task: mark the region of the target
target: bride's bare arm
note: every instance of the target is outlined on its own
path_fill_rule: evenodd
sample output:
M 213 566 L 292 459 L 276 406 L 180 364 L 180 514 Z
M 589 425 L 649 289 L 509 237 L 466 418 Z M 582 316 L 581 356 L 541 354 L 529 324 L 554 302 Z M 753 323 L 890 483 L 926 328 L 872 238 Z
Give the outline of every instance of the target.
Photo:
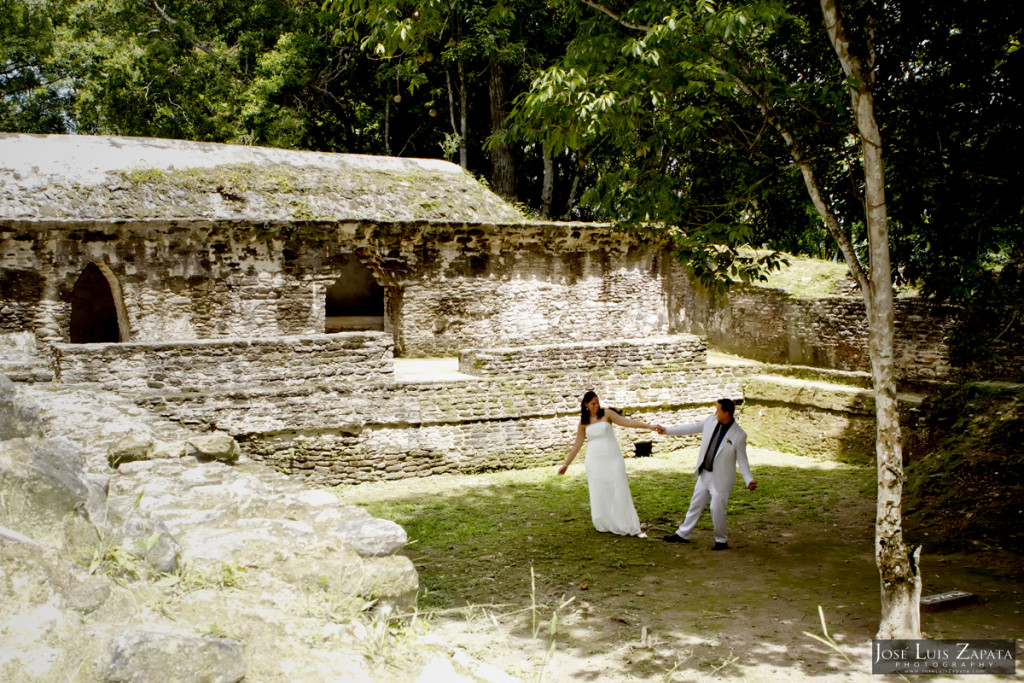
M 611 409 L 606 409 L 606 413 L 610 421 L 615 424 L 625 427 L 647 429 L 657 431 L 657 426 L 644 422 L 632 419 L 621 415 Z
M 561 475 L 565 473 L 568 467 L 581 449 L 585 439 L 585 427 L 581 422 L 578 426 L 576 438 L 570 450 L 564 463 L 557 469 L 557 474 Z

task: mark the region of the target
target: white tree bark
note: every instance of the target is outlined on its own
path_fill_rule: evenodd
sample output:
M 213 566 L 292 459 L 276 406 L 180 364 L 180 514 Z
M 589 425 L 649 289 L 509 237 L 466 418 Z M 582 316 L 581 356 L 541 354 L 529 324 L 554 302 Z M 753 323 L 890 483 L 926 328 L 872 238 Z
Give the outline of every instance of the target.
M 919 568 L 920 548 L 909 551 L 903 540 L 901 504 L 904 476 L 902 464 L 901 433 L 896 395 L 893 310 L 894 300 L 889 249 L 881 136 L 875 115 L 872 90 L 874 82 L 874 54 L 870 44 L 870 27 L 865 27 L 869 34 L 869 51 L 866 61 L 853 52 L 835 0 L 820 0 L 828 35 L 849 80 L 852 106 L 861 141 L 864 169 L 865 216 L 869 242 L 868 288 L 862 290 L 867 311 L 869 350 L 875 394 L 877 431 L 876 442 L 878 489 L 876 512 L 875 554 L 881 582 L 881 622 L 876 636 L 880 639 L 920 639 L 920 598 L 922 586 Z

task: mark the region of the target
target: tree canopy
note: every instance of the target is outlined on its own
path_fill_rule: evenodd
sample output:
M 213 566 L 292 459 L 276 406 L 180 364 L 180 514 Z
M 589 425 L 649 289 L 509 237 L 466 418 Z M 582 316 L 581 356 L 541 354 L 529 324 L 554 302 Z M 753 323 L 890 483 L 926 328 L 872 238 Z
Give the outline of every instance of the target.
M 845 78 L 826 42 L 818 7 L 793 0 L 467 0 L 415 2 L 408 0 L 275 0 L 198 2 L 186 0 L 0 0 L 0 131 L 141 135 L 331 151 L 449 158 L 488 178 L 503 193 L 548 215 L 613 220 L 630 229 L 659 224 L 704 279 L 751 278 L 774 259 L 737 253 L 739 245 L 833 258 L 839 253 L 803 189 L 789 149 L 771 122 L 782 122 L 796 135 L 854 247 L 865 249 L 856 132 L 851 124 Z M 1014 0 L 859 0 L 846 4 L 854 31 L 869 31 L 877 48 L 873 94 L 884 141 L 893 272 L 896 282 L 918 285 L 927 293 L 964 301 L 991 289 L 992 272 L 1020 257 L 1023 205 L 1020 163 L 1024 145 L 1022 5 Z
M 580 149 L 597 178 L 585 196 L 597 216 L 633 226 L 656 221 L 672 232 L 685 255 L 710 282 L 745 274 L 751 262 L 705 245 L 752 245 L 827 257 L 839 254 L 805 192 L 780 125 L 793 135 L 855 248 L 863 253 L 865 240 L 857 133 L 852 124 L 846 79 L 827 43 L 819 7 L 784 0 L 602 3 L 587 1 L 577 5 L 579 28 L 562 61 L 541 73 L 515 110 L 516 133 L 551 147 Z M 923 284 L 927 292 L 964 297 L 978 287 L 977 274 L 1011 257 L 1022 236 L 1019 156 L 1022 146 L 1020 6 L 1004 0 L 977 3 L 898 1 L 883 3 L 849 3 L 855 32 L 870 32 L 877 49 L 877 78 L 872 90 L 886 148 L 894 271 L 897 282 Z

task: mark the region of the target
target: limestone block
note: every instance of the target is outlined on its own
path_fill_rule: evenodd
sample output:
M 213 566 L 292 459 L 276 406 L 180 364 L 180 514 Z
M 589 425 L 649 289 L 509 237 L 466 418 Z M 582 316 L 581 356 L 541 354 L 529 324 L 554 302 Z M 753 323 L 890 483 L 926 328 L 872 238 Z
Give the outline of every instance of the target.
M 134 516 L 129 519 L 124 528 L 124 545 L 131 553 L 144 560 L 156 573 L 172 573 L 177 569 L 179 556 L 181 548 L 162 520 Z
M 67 547 L 70 551 L 85 550 L 98 536 L 92 522 L 93 518 L 104 518 L 106 495 L 100 484 L 85 475 L 78 450 L 66 441 L 30 441 L 18 439 L 0 442 L 0 497 L 5 502 L 0 514 L 4 525 L 50 547 Z
M 150 459 L 179 459 L 185 456 L 187 449 L 187 444 L 184 442 L 164 442 L 158 440 L 154 442 L 153 450 L 150 454 Z
M 362 557 L 377 557 L 390 555 L 404 547 L 408 540 L 406 532 L 400 525 L 388 520 L 371 518 L 367 519 L 349 521 L 335 527 L 333 533 L 343 542 L 354 548 Z
M 117 468 L 121 463 L 148 460 L 155 445 L 152 435 L 144 432 L 133 431 L 126 434 L 111 445 L 108 451 L 108 461 L 111 467 Z
M 18 400 L 18 394 L 16 386 L 6 375 L 0 374 L 0 440 L 31 436 L 38 436 L 41 432 L 41 423 L 38 411 L 35 407 Z
M 106 681 L 110 683 L 123 683 L 160 680 L 166 683 L 192 683 L 198 681 L 215 681 L 219 683 L 234 683 L 244 678 L 247 668 L 243 647 L 240 643 L 227 639 L 176 634 L 139 631 L 130 631 L 117 638 L 113 644 L 110 663 L 106 671 Z
M 241 454 L 241 450 L 234 438 L 225 432 L 215 432 L 210 434 L 192 437 L 188 442 L 198 452 L 200 456 L 208 458 L 229 461 L 237 460 Z
M 377 601 L 376 610 L 383 613 L 408 612 L 415 607 L 419 583 L 418 574 L 411 560 L 407 556 L 394 555 L 386 557 L 366 559 L 362 583 L 362 594 L 365 598 Z

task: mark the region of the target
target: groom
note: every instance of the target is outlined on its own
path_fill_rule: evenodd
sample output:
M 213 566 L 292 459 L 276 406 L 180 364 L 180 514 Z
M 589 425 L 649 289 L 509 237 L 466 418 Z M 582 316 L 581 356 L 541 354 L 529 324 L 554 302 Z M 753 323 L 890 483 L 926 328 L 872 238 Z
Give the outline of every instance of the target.
M 746 453 L 746 434 L 734 419 L 735 403 L 730 399 L 724 398 L 717 401 L 715 415 L 699 422 L 665 428 L 659 425 L 656 431 L 669 435 L 684 435 L 702 433 L 702 440 L 695 472 L 697 480 L 687 513 L 684 520 L 675 533 L 665 536 L 664 542 L 688 543 L 691 534 L 706 505 L 710 501 L 715 543 L 711 550 L 723 550 L 728 548 L 726 530 L 726 510 L 729 497 L 734 484 L 737 463 L 749 491 L 755 490 L 757 485 L 750 471 Z

